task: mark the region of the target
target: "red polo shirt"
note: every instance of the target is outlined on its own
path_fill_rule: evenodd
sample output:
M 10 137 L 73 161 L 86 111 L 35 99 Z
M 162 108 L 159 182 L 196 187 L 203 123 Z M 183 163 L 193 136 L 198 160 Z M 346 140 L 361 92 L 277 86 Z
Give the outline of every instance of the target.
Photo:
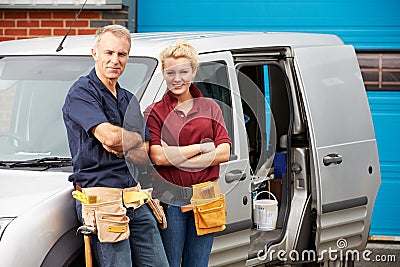
M 168 91 L 160 101 L 155 103 L 147 108 L 144 113 L 148 128 L 151 136 L 150 145 L 161 145 L 161 140 L 172 146 L 183 146 L 200 143 L 204 140 L 211 139 L 214 143 L 217 146 L 223 143 L 231 143 L 229 136 L 227 132 L 221 110 L 218 104 L 212 99 L 203 97 L 199 89 L 195 86 L 191 84 L 190 91 L 194 99 L 193 106 L 186 116 L 182 111 L 174 109 L 177 103 L 177 99 Z M 204 169 L 196 169 L 190 170 L 172 166 L 156 166 L 156 171 L 165 179 L 175 184 L 182 186 L 190 186 L 194 184 L 217 179 L 219 176 L 219 165 L 215 165 Z

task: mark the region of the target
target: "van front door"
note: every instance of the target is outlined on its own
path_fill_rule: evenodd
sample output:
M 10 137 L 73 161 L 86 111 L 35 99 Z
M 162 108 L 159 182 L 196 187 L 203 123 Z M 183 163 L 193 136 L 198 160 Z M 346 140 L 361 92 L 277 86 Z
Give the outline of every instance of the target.
M 313 208 L 316 213 L 316 238 L 315 243 L 318 256 L 327 260 L 329 256 L 329 250 L 354 249 L 363 249 L 367 241 L 372 210 L 381 180 L 376 141 L 368 103 L 361 75 L 354 50 L 352 46 L 331 46 L 333 47 L 294 48 L 295 66 L 306 115 L 310 142 L 311 183 L 312 183 Z
M 227 226 L 224 231 L 218 233 L 213 245 L 212 253 L 209 264 L 211 266 L 226 266 L 231 264 L 240 262 L 244 263 L 247 259 L 247 253 L 250 240 L 250 229 L 252 225 L 251 214 L 251 202 L 249 189 L 251 181 L 248 156 L 248 150 L 244 120 L 238 84 L 231 52 L 217 52 L 215 53 L 201 54 L 200 59 L 201 63 L 198 69 L 194 82 L 204 95 L 215 100 L 221 108 L 227 130 L 232 142 L 230 161 L 220 164 L 220 176 L 219 183 L 221 190 L 226 196 Z

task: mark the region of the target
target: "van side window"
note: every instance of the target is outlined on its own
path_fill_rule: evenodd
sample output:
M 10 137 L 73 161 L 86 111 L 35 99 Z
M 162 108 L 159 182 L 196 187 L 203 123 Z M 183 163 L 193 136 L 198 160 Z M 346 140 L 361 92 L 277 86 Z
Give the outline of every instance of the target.
M 233 139 L 233 126 L 232 103 L 231 92 L 228 79 L 227 66 L 225 63 L 220 61 L 221 62 L 209 62 L 201 63 L 198 70 L 195 78 L 194 83 L 200 90 L 205 97 L 211 98 L 215 100 L 219 105 L 221 109 L 227 129 L 229 135 L 232 141 Z M 233 150 L 233 147 L 230 149 Z

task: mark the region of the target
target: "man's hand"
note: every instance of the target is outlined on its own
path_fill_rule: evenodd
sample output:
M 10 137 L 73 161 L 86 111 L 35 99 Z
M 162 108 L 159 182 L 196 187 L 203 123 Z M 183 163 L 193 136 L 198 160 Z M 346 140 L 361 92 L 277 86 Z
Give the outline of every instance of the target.
M 118 156 L 119 157 L 123 157 L 125 151 L 135 150 L 140 151 L 141 155 L 143 153 L 144 143 L 141 137 L 138 133 L 128 131 L 118 126 L 113 125 L 109 123 L 102 123 L 93 127 L 92 130 L 93 135 L 101 142 L 105 150 Z M 134 157 L 135 153 L 131 156 Z
M 147 141 L 140 146 L 138 146 L 129 150 L 126 150 L 124 156 L 125 154 L 125 159 L 135 164 L 143 165 L 143 164 L 147 163 L 149 158 L 148 153 L 149 142 Z

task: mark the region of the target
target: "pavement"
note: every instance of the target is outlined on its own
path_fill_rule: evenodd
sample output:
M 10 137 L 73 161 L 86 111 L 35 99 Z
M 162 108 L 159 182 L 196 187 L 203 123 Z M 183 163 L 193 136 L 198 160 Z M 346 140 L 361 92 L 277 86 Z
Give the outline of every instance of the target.
M 354 266 L 357 267 L 400 267 L 400 242 L 375 241 L 369 241 L 365 250 L 360 252 L 360 256 L 359 260 L 356 260 Z

